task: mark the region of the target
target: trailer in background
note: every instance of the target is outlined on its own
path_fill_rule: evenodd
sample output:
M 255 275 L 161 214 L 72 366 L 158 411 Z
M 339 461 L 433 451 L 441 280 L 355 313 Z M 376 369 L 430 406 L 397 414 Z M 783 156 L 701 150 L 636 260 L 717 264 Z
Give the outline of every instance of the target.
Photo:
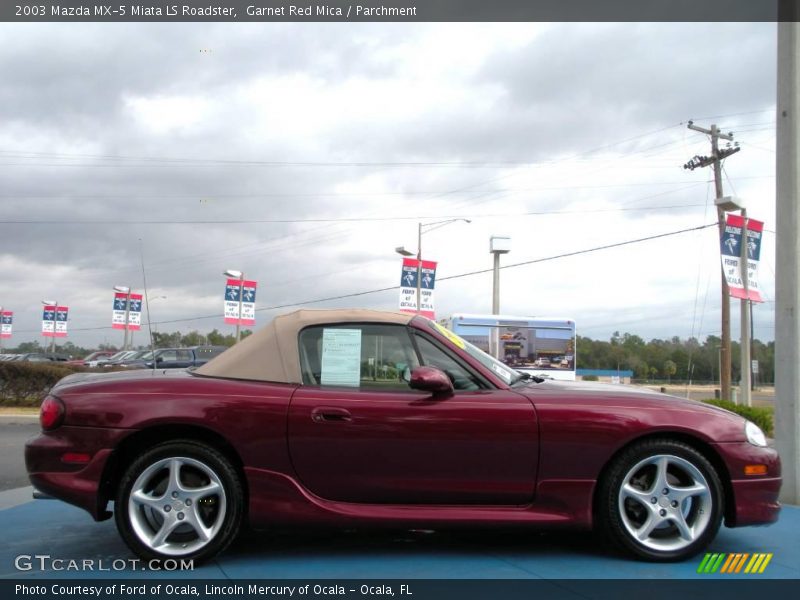
M 498 315 L 456 313 L 446 319 L 442 319 L 440 323 L 467 341 L 516 370 L 549 377 L 553 379 L 574 381 L 576 377 L 576 330 L 574 320 L 563 318 L 545 318 Z

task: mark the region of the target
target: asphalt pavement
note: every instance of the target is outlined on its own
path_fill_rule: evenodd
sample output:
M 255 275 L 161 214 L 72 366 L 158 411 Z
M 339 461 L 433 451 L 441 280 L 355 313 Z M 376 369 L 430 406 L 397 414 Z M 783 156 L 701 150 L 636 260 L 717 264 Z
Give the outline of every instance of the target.
M 34 500 L 0 511 L 0 528 L 5 542 L 0 546 L 0 578 L 59 577 L 103 578 L 282 579 L 538 579 L 785 579 L 800 579 L 800 507 L 785 507 L 776 526 L 722 529 L 707 551 L 715 553 L 773 553 L 768 568 L 758 575 L 747 574 L 697 573 L 704 555 L 683 562 L 658 564 L 639 561 L 611 552 L 591 533 L 546 533 L 527 530 L 414 531 L 302 530 L 276 531 L 250 534 L 235 542 L 227 551 L 214 560 L 191 571 L 152 571 L 129 561 L 135 558 L 118 536 L 112 519 L 98 524 L 79 509 L 55 500 Z M 48 555 L 48 559 L 93 560 L 94 570 L 71 572 L 36 565 L 28 570 L 19 570 L 17 556 Z M 0 492 L 0 505 L 14 492 Z M 107 570 L 97 570 L 103 564 Z

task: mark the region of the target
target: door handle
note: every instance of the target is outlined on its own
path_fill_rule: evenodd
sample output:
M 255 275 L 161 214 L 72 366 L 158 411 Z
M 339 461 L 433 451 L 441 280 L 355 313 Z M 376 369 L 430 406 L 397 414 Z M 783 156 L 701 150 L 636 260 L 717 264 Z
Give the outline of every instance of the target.
M 312 420 L 316 422 L 348 422 L 352 421 L 351 413 L 345 409 L 330 407 L 318 407 L 313 410 L 311 414 Z

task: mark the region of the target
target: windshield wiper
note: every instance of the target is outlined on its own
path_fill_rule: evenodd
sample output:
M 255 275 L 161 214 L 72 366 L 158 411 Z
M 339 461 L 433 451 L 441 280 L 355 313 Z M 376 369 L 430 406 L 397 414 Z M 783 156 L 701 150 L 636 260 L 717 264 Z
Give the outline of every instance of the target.
M 532 381 L 536 383 L 541 383 L 545 381 L 545 378 L 541 377 L 525 372 L 518 372 L 519 376 L 511 385 L 513 385 L 521 381 Z

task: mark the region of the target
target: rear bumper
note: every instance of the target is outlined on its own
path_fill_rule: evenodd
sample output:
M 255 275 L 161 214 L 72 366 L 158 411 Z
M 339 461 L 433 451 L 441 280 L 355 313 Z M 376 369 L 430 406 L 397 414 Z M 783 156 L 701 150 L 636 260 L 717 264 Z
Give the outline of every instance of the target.
M 107 499 L 102 492 L 102 483 L 108 461 L 117 442 L 128 434 L 130 430 L 120 430 L 93 428 L 81 428 L 64 426 L 52 432 L 44 432 L 27 442 L 25 448 L 25 460 L 30 481 L 36 489 L 47 495 L 74 505 L 88 511 L 95 520 L 103 520 L 112 515 L 106 509 Z M 89 462 L 81 464 L 67 463 L 62 460 L 64 453 L 86 453 L 91 457 Z

